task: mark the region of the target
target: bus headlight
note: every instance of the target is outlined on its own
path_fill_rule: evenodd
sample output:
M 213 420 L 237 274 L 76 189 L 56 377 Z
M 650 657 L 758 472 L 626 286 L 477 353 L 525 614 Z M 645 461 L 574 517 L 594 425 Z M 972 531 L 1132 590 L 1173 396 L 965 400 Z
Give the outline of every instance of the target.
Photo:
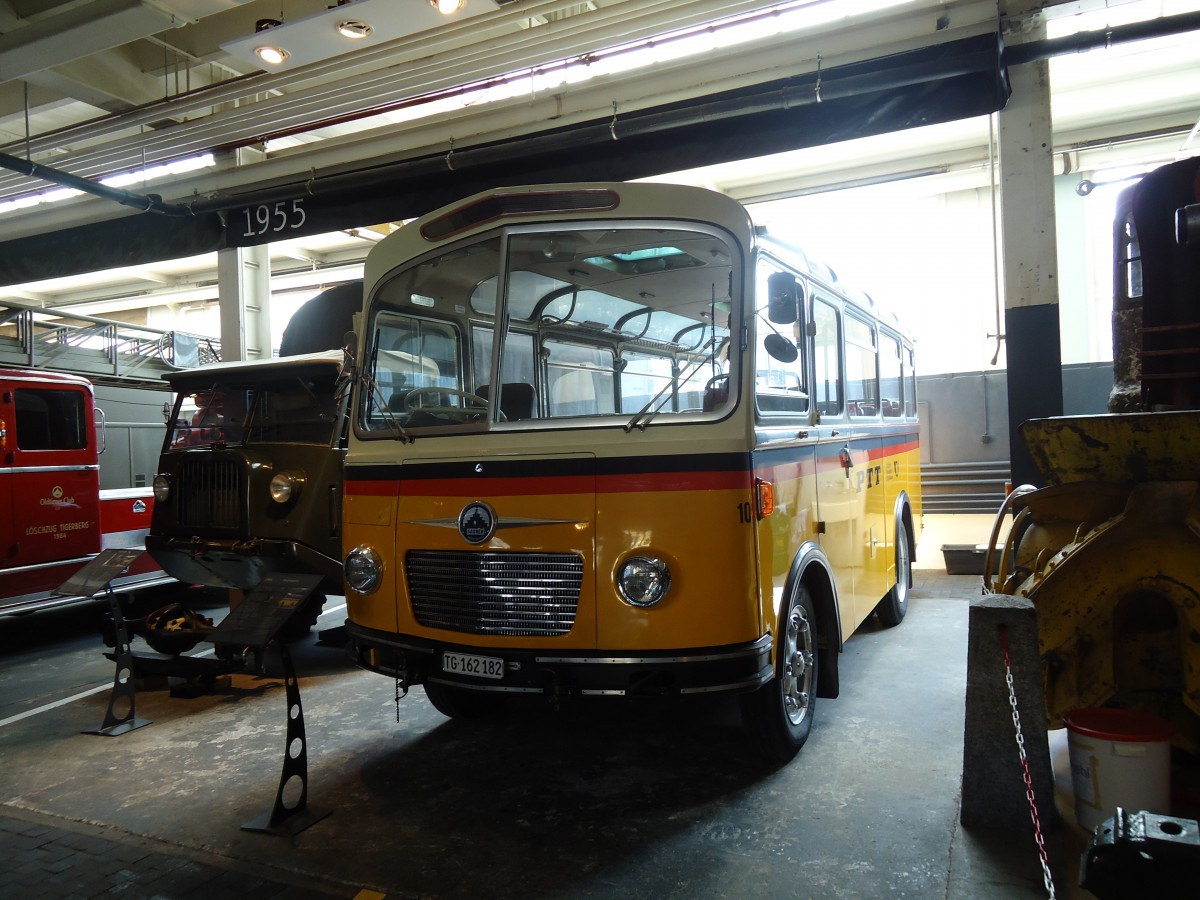
M 152 482 L 152 491 L 155 502 L 162 503 L 167 501 L 171 492 L 171 483 L 168 475 L 160 473 L 155 475 Z
M 668 565 L 662 559 L 649 557 L 631 557 L 620 566 L 616 581 L 618 590 L 622 598 L 631 605 L 639 607 L 648 607 L 657 604 L 666 596 L 672 581 Z
M 273 501 L 280 504 L 285 504 L 299 496 L 305 482 L 303 474 L 298 472 L 290 471 L 283 471 L 272 477 L 269 487 L 269 492 Z
M 378 588 L 381 579 L 382 565 L 379 555 L 368 545 L 359 545 L 348 554 L 344 562 L 344 574 L 346 582 L 351 589 L 360 594 L 369 594 Z

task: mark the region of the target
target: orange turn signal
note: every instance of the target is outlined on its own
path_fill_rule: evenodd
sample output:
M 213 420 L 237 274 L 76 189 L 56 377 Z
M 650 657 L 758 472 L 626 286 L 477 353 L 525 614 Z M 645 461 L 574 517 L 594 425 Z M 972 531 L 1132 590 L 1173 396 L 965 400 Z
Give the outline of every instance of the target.
M 774 492 L 772 483 L 761 479 L 756 479 L 757 515 L 760 520 L 765 518 L 773 513 L 775 506 Z

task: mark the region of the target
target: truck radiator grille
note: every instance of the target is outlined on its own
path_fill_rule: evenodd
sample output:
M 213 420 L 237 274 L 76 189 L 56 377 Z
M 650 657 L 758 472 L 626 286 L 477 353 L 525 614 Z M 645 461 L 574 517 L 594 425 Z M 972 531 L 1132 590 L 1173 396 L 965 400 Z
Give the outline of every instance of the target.
M 181 492 L 175 496 L 176 524 L 182 527 L 206 530 L 217 528 L 241 528 L 242 491 L 243 480 L 241 463 L 234 459 L 189 459 L 182 462 L 175 488 Z
M 574 623 L 583 575 L 583 560 L 574 554 L 435 551 L 413 551 L 406 554 L 405 566 L 414 615 L 422 626 L 472 634 L 552 637 L 568 634 Z

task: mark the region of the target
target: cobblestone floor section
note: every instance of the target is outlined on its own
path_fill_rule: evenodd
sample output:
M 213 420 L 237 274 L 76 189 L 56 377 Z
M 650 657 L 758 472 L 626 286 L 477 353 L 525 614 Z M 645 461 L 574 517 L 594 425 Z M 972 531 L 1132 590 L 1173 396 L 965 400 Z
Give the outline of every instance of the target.
M 0 810 L 0 897 L 16 900 L 118 898 L 133 900 L 183 900 L 190 897 L 206 900 L 327 900 L 336 897 L 379 900 L 384 895 L 336 885 L 303 886 L 287 879 L 204 862 L 180 854 L 178 848 L 159 849 L 151 842 L 107 829 L 71 823 L 70 829 L 38 814 Z

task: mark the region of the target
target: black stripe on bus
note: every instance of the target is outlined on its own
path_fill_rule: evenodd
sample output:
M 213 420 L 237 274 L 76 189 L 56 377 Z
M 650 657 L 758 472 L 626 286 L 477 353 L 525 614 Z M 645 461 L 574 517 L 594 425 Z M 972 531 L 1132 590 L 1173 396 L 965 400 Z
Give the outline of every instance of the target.
M 491 459 L 483 455 L 478 460 L 398 464 L 382 464 L 346 467 L 345 478 L 349 481 L 364 481 L 398 479 L 457 479 L 483 476 L 517 478 L 593 475 L 599 476 L 701 472 L 746 472 L 751 470 L 751 454 L 747 452 L 604 458 L 582 457 L 522 459 L 518 460 Z M 482 466 L 482 472 L 475 471 L 477 466 Z

